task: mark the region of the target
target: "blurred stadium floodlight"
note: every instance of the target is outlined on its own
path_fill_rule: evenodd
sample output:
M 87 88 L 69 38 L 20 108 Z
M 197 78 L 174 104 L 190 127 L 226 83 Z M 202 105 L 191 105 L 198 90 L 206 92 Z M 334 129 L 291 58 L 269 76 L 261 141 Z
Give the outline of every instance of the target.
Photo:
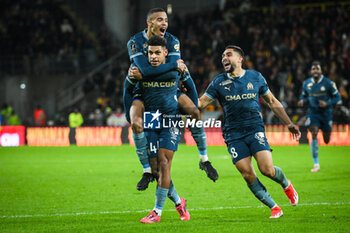
M 168 4 L 167 7 L 167 14 L 170 15 L 172 14 L 172 4 Z

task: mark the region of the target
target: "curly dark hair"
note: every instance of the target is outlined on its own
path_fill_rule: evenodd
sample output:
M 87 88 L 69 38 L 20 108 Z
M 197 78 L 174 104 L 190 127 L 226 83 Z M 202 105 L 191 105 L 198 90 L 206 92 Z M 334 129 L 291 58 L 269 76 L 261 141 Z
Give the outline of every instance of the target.
M 166 47 L 167 42 L 166 41 L 164 38 L 156 35 L 152 36 L 148 41 L 148 46 L 159 46 Z

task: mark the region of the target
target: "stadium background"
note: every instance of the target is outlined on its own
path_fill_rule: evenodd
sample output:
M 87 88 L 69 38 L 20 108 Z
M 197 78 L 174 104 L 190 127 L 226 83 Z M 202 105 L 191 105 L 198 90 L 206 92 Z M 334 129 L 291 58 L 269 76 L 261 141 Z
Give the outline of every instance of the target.
M 18 115 L 22 125 L 29 127 L 34 126 L 33 112 L 38 104 L 42 106 L 46 114 L 46 126 L 68 126 L 68 115 L 75 107 L 79 107 L 84 118 L 84 126 L 128 126 L 120 114 L 123 110 L 122 100 L 123 84 L 129 63 L 126 50 L 126 43 L 130 36 L 146 27 L 145 16 L 148 10 L 153 7 L 161 7 L 167 10 L 169 19 L 169 32 L 177 36 L 181 43 L 182 56 L 190 70 L 200 96 L 207 86 L 222 69 L 220 56 L 226 44 L 239 44 L 246 53 L 245 68 L 258 70 L 264 75 L 272 91 L 284 105 L 293 121 L 302 126 L 305 120 L 306 108 L 297 108 L 296 103 L 300 94 L 302 81 L 308 77 L 310 65 L 313 60 L 321 60 L 324 74 L 336 83 L 342 98 L 343 104 L 334 110 L 334 125 L 346 125 L 349 121 L 350 32 L 349 17 L 350 1 L 330 2 L 308 1 L 203 1 L 78 1 L 51 1 L 39 0 L 34 2 L 5 0 L 0 23 L 1 52 L 0 63 L 0 98 L 3 110 L 6 103 Z M 262 104 L 264 120 L 267 125 L 277 125 L 282 124 L 266 106 Z M 222 115 L 219 106 L 216 102 L 203 113 L 203 118 L 213 117 L 221 119 Z M 121 142 L 128 142 L 128 129 L 124 127 Z M 348 127 L 335 127 L 335 131 L 348 131 Z M 116 116 L 117 122 L 107 121 L 111 115 Z M 307 142 L 304 127 L 302 142 Z M 44 137 L 48 133 L 42 132 Z

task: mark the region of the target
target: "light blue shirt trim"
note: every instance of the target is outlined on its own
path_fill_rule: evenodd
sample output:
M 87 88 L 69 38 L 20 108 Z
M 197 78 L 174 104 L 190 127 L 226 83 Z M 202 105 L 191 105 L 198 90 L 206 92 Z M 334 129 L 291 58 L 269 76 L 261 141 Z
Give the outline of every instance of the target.
M 260 96 L 265 96 L 270 92 L 269 88 L 265 93 Z
M 324 76 L 322 74 L 321 77 L 318 81 L 317 83 L 320 83 L 323 79 Z M 312 76 L 311 80 L 314 84 L 315 82 L 315 81 L 313 77 Z
M 181 81 L 185 81 L 189 79 L 189 77 L 188 76 L 184 76 L 180 78 Z
M 172 52 L 167 55 L 169 56 L 174 56 L 175 55 L 180 56 L 180 53 L 178 52 Z
M 203 94 L 207 96 L 211 99 L 214 100 L 216 99 L 214 98 L 209 94 L 206 92 Z
M 245 69 L 243 73 L 241 76 L 233 78 L 234 77 L 231 77 L 227 72 L 226 75 L 229 79 L 241 78 L 245 75 L 246 71 Z
M 136 85 L 136 82 L 132 81 L 129 77 L 128 75 L 126 78 L 126 79 L 130 84 L 135 85 Z
M 142 34 L 144 38 L 148 41 L 149 39 L 146 34 L 146 30 L 147 29 L 143 30 Z
M 139 53 L 136 53 L 130 56 L 130 59 L 134 59 L 133 58 L 144 54 L 140 53 L 142 52 L 137 52 Z

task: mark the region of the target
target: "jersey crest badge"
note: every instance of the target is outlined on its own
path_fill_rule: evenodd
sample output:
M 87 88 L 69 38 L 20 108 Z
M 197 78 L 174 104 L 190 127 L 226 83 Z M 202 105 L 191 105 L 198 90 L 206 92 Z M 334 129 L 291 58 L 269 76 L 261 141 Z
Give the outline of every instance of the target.
M 265 145 L 265 134 L 262 132 L 258 132 L 256 133 L 255 134 L 255 139 L 259 140 L 258 141 L 261 145 Z
M 250 82 L 247 84 L 247 90 L 253 90 L 254 88 L 253 84 Z
M 325 87 L 323 86 L 321 86 L 320 90 L 323 91 L 325 91 Z
M 131 53 L 133 54 L 137 52 L 136 45 L 137 44 L 133 43 L 130 45 Z
M 171 127 L 173 128 L 170 128 L 169 132 L 171 133 L 171 140 L 177 140 L 177 138 L 179 134 L 179 129 L 175 127 Z M 175 143 L 174 144 L 175 146 Z

